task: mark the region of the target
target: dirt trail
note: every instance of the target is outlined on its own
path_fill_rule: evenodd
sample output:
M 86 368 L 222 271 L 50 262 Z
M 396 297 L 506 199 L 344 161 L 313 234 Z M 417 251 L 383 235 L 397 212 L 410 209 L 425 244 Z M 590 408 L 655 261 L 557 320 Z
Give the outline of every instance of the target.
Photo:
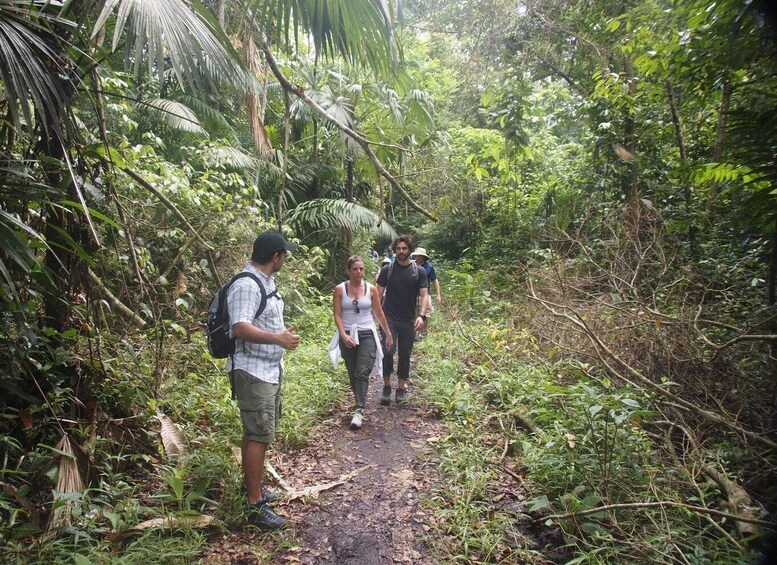
M 271 452 L 270 459 L 278 474 L 296 490 L 330 483 L 351 474 L 344 484 L 322 491 L 317 498 L 302 498 L 276 504 L 276 511 L 288 520 L 292 532 L 264 534 L 252 528 L 216 536 L 203 556 L 203 562 L 241 564 L 258 563 L 251 546 L 288 547 L 277 552 L 275 562 L 279 563 L 365 565 L 396 563 L 433 564 L 429 549 L 424 546 L 423 537 L 429 529 L 430 517 L 419 504 L 419 499 L 428 494 L 436 476 L 432 445 L 443 432 L 444 426 L 440 421 L 430 418 L 410 390 L 409 400 L 400 406 L 393 402 L 387 407 L 379 404 L 383 378 L 373 373 L 370 383 L 369 398 L 361 431 L 350 431 L 351 407 L 345 404 L 317 429 L 316 435 L 306 448 L 286 453 Z M 268 484 L 275 490 L 282 490 L 268 477 Z M 346 397 L 350 403 L 353 396 L 349 393 Z
M 282 476 L 293 477 L 296 488 L 329 482 L 354 471 L 361 471 L 344 484 L 320 494 L 319 504 L 293 501 L 278 510 L 290 519 L 298 538 L 298 545 L 282 553 L 286 561 L 306 564 L 321 563 L 353 564 L 410 563 L 433 563 L 422 540 L 429 518 L 419 504 L 420 493 L 426 493 L 435 477 L 430 444 L 443 430 L 443 424 L 429 418 L 412 398 L 402 405 L 380 406 L 379 399 L 383 379 L 374 374 L 371 378 L 369 398 L 362 431 L 349 431 L 351 408 L 345 407 L 322 426 L 320 434 L 306 450 L 278 459 L 276 467 Z

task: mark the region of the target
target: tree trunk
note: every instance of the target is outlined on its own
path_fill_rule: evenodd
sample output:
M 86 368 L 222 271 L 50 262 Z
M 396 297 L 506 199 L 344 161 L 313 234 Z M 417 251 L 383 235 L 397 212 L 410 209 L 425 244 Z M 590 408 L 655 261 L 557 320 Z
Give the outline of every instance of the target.
M 284 131 L 283 154 L 282 179 L 278 197 L 278 201 L 277 218 L 279 231 L 281 231 L 283 222 L 283 201 L 287 180 L 288 158 L 288 154 L 291 130 L 290 117 L 290 99 L 287 91 L 284 89 L 284 104 L 285 108 L 284 115 Z
M 713 162 L 719 163 L 722 156 L 725 140 L 725 135 L 726 119 L 730 104 L 733 87 L 729 79 L 724 83 L 718 115 L 716 134 L 716 141 L 713 156 Z M 719 191 L 719 184 L 715 181 L 711 186 L 708 195 L 707 210 L 710 215 L 716 203 Z
M 777 302 L 777 287 L 776 289 L 777 281 L 777 229 L 776 227 L 772 235 L 772 241 L 768 273 L 768 306 L 773 307 Z
M 683 188 L 683 195 L 686 212 L 690 220 L 692 213 L 692 194 L 690 185 L 687 175 L 687 151 L 682 126 L 677 108 L 674 87 L 670 80 L 665 83 L 672 119 L 675 130 L 680 158 L 681 180 Z M 698 252 L 696 238 L 697 228 L 691 220 L 688 230 L 689 247 L 692 256 L 697 258 Z
M 354 178 L 354 162 L 353 157 L 349 155 L 346 159 L 346 174 L 347 172 L 346 181 L 346 198 L 349 202 L 353 202 L 354 200 L 353 182 Z
M 318 172 L 319 154 L 318 144 L 319 130 L 319 125 L 317 117 L 313 116 L 313 161 L 315 168 L 315 174 L 310 186 L 309 195 L 312 199 L 318 198 L 320 193 L 320 181 Z
M 218 0 L 216 12 L 219 25 L 222 29 L 225 29 L 225 6 L 226 0 Z
M 319 133 L 319 122 L 318 118 L 315 114 L 312 119 L 313 121 L 313 153 L 314 175 L 309 192 L 311 198 L 314 199 L 318 198 L 320 194 L 319 161 L 319 149 L 318 145 Z M 318 89 L 317 74 L 318 52 L 315 53 L 314 60 L 312 88 L 314 89 Z
M 636 161 L 636 144 L 635 121 L 632 106 L 636 93 L 636 84 L 634 78 L 633 64 L 627 56 L 624 61 L 624 71 L 629 91 L 629 98 L 624 123 L 624 147 L 627 157 L 625 158 L 627 167 L 627 174 L 625 178 L 624 194 L 626 203 L 630 212 L 630 216 L 635 222 L 638 214 L 638 181 Z
M 767 279 L 768 304 L 773 311 L 777 300 L 777 227 L 775 227 L 772 237 Z M 770 344 L 770 350 L 771 356 L 770 363 L 774 383 L 777 383 L 777 344 Z M 769 324 L 772 333 L 777 333 L 777 320 L 773 317 Z M 773 386 L 772 401 L 773 406 L 777 395 L 777 387 Z M 777 422 L 777 413 L 772 416 L 772 428 Z

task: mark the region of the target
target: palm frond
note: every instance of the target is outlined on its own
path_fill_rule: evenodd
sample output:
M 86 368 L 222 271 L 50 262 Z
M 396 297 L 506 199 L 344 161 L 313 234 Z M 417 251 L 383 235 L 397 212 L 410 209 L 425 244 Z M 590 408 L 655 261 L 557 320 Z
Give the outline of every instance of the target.
M 234 128 L 228 121 L 223 113 L 217 110 L 198 97 L 190 95 L 183 95 L 178 98 L 196 113 L 205 123 L 205 129 L 210 132 L 213 138 L 224 136 L 234 145 L 240 145 L 239 135 Z M 214 129 L 218 129 L 218 134 L 214 133 Z
M 240 169 L 253 169 L 257 167 L 259 159 L 236 148 L 227 146 L 228 147 L 217 147 L 210 149 L 207 153 L 209 164 L 231 168 Z
M 339 54 L 355 67 L 364 62 L 377 73 L 389 74 L 395 70 L 400 56 L 400 50 L 393 31 L 395 17 L 391 4 L 386 0 L 329 0 L 325 3 L 318 0 L 253 0 L 253 13 L 264 31 L 273 38 L 275 43 L 282 43 L 288 46 L 298 42 L 301 33 L 309 33 L 312 38 L 316 52 L 329 58 Z
M 10 160 L 0 162 L 0 184 L 3 188 L 0 198 L 0 247 L 5 251 L 5 258 L 0 257 L 0 278 L 5 284 L 0 291 L 3 299 L 11 299 L 6 294 L 15 296 L 16 286 L 12 280 L 11 267 L 5 262 L 11 260 L 16 266 L 15 271 L 28 274 L 36 270 L 49 278 L 49 273 L 39 257 L 39 249 L 50 249 L 42 235 L 22 220 L 20 214 L 27 206 L 28 201 L 36 201 L 42 205 L 51 206 L 61 193 L 56 189 L 36 182 L 22 163 Z
M 731 152 L 739 161 L 736 172 L 741 172 L 740 176 L 749 193 L 748 199 L 752 216 L 766 223 L 772 224 L 777 221 L 777 149 L 777 95 L 770 92 L 763 95 L 763 99 L 750 106 L 740 108 L 729 113 L 729 124 L 727 133 L 730 137 Z
M 82 449 L 65 433 L 58 443 L 56 448 L 61 455 L 58 472 L 57 484 L 55 492 L 55 504 L 46 527 L 46 531 L 52 531 L 71 525 L 71 516 L 74 505 L 73 495 L 84 492 L 86 486 L 83 472 L 88 466 L 88 458 Z
M 296 97 L 291 103 L 289 109 L 292 121 L 293 121 L 297 124 L 302 124 L 308 122 L 316 117 L 315 113 L 306 102 Z M 320 96 L 318 92 L 315 91 L 308 93 L 316 102 L 320 103 Z
M 167 416 L 161 412 L 157 412 L 156 416 L 160 423 L 160 436 L 165 452 L 169 459 L 181 465 L 186 457 L 187 451 L 186 445 L 187 443 L 185 435 L 175 423 Z
M 69 63 L 62 54 L 54 51 L 53 46 L 60 39 L 50 30 L 55 27 L 74 27 L 74 22 L 49 12 L 50 8 L 62 8 L 62 2 L 49 0 L 0 0 L 0 79 L 9 101 L 8 106 L 15 126 L 21 126 L 20 107 L 27 128 L 31 130 L 35 123 L 33 118 L 34 108 L 40 115 L 57 116 L 61 115 L 68 99 L 65 89 L 69 83 L 61 77 L 69 77 Z M 42 120 L 43 128 L 51 126 L 58 127 L 57 121 Z
M 401 127 L 404 123 L 404 113 L 397 92 L 391 88 L 385 86 L 378 88 L 378 93 L 386 106 L 395 122 Z
M 151 110 L 164 123 L 172 129 L 182 131 L 194 133 L 206 133 L 193 110 L 183 103 L 168 99 L 156 98 L 144 102 L 143 106 Z
M 375 213 L 362 205 L 344 200 L 324 199 L 316 199 L 301 203 L 294 209 L 288 219 L 288 223 L 292 226 L 299 229 L 345 229 L 351 231 L 359 229 L 368 229 L 377 237 L 385 239 L 394 239 L 397 235 L 393 227 L 383 220 Z
M 408 106 L 409 114 L 412 120 L 418 123 L 432 125 L 433 121 L 434 107 L 432 99 L 428 92 L 416 89 L 410 91 L 408 98 L 409 99 Z
M 282 170 L 277 164 L 280 152 L 276 150 L 271 150 L 262 158 L 258 158 L 243 151 L 237 148 L 229 146 L 212 148 L 207 151 L 207 157 L 209 165 L 221 166 L 221 167 L 251 171 L 265 175 L 271 179 L 278 180 L 282 175 Z
M 223 34 L 212 22 L 207 20 L 203 10 L 193 10 L 189 3 L 178 0 L 107 0 L 95 24 L 92 36 L 96 35 L 115 11 L 116 22 L 112 43 L 113 52 L 118 48 L 122 35 L 126 33 L 126 49 L 127 59 L 134 62 L 136 74 L 142 61 L 147 61 L 149 74 L 156 74 L 161 80 L 168 63 L 182 88 L 202 89 L 206 84 L 213 86 L 212 79 L 219 79 L 241 86 L 247 91 L 252 79 L 239 64 L 239 58 L 224 39 Z
M 328 116 L 333 120 L 349 128 L 353 129 L 354 125 L 353 116 L 352 118 L 353 111 L 351 102 L 346 97 L 338 96 L 325 108 L 327 116 Z

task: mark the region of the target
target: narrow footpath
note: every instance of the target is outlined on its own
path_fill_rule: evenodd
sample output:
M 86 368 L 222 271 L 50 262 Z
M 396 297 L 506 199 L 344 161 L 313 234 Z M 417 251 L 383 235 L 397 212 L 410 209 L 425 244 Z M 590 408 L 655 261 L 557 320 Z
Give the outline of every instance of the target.
M 366 565 L 389 563 L 434 563 L 423 543 L 423 536 L 428 528 L 429 517 L 419 505 L 420 495 L 426 494 L 436 476 L 431 446 L 443 429 L 442 423 L 427 416 L 412 398 L 403 404 L 379 405 L 379 398 L 383 379 L 374 373 L 371 378 L 369 399 L 362 431 L 350 431 L 351 407 L 346 405 L 324 426 L 313 444 L 307 450 L 277 463 L 280 475 L 304 479 L 307 485 L 328 483 L 344 476 L 350 476 L 343 484 L 321 493 L 318 503 L 289 503 L 289 516 L 298 536 L 299 545 L 282 553 L 288 562 Z
M 370 383 L 369 398 L 362 430 L 353 432 L 349 428 L 353 407 L 345 404 L 317 428 L 316 435 L 305 448 L 287 453 L 271 452 L 270 459 L 279 476 L 296 491 L 321 488 L 320 492 L 276 504 L 276 512 L 287 519 L 292 531 L 264 535 L 252 528 L 218 537 L 203 557 L 203 562 L 220 563 L 258 563 L 251 545 L 278 547 L 275 563 L 363 565 L 398 563 L 431 564 L 435 562 L 423 541 L 433 518 L 419 505 L 419 500 L 429 493 L 436 476 L 433 445 L 445 431 L 442 422 L 431 418 L 414 398 L 411 387 L 408 401 L 399 406 L 393 401 L 388 407 L 379 404 L 383 378 L 373 372 Z M 268 483 L 275 490 L 284 490 L 269 476 Z M 352 395 L 346 396 L 350 404 Z

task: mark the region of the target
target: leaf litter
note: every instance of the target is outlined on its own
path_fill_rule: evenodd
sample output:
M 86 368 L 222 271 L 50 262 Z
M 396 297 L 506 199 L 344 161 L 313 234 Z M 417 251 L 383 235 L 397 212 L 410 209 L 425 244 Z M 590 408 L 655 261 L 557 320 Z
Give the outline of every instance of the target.
M 260 563 L 251 546 L 276 546 L 275 563 L 368 565 L 394 563 L 429 565 L 436 562 L 424 541 L 431 528 L 430 517 L 420 505 L 420 499 L 429 492 L 437 476 L 432 444 L 444 436 L 444 424 L 427 415 L 424 407 L 412 399 L 402 405 L 380 406 L 379 401 L 383 378 L 375 374 L 371 378 L 369 398 L 362 431 L 349 430 L 351 411 L 344 405 L 319 427 L 305 448 L 288 452 L 272 452 L 269 457 L 272 461 L 265 474 L 266 484 L 284 496 L 273 508 L 288 521 L 292 534 L 263 534 L 251 528 L 214 538 L 204 556 L 205 561 L 216 563 Z

